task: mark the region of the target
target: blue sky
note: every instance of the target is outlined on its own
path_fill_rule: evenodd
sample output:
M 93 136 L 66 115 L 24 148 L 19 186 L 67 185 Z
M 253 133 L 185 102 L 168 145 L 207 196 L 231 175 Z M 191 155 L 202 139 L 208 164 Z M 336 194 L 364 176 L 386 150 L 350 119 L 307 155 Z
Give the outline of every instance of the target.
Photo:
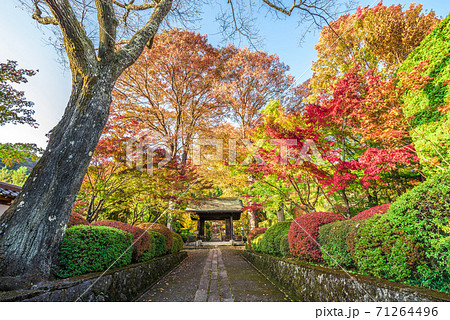
M 26 97 L 35 103 L 35 118 L 40 125 L 37 130 L 25 125 L 6 125 L 0 127 L 0 143 L 11 142 L 35 143 L 44 148 L 47 140 L 45 134 L 57 124 L 61 117 L 70 94 L 71 84 L 70 71 L 63 68 L 58 61 L 58 56 L 54 48 L 47 41 L 51 34 L 46 27 L 38 26 L 31 18 L 29 13 L 18 7 L 18 1 L 0 1 L 0 61 L 4 62 L 8 59 L 18 61 L 20 68 L 39 69 L 39 73 L 30 79 L 29 83 L 19 86 L 20 90 L 25 91 Z M 261 18 L 259 28 L 264 42 L 263 49 L 271 54 L 276 53 L 284 63 L 291 67 L 290 73 L 295 77 L 298 83 L 307 80 L 311 74 L 310 69 L 312 63 L 316 57 L 314 46 L 318 42 L 319 32 L 309 33 L 303 43 L 299 46 L 299 38 L 302 32 L 302 26 L 298 27 L 294 16 L 278 22 L 268 17 Z M 218 33 L 218 26 L 214 21 L 214 14 L 213 10 L 205 12 L 205 18 L 198 27 L 198 31 L 207 35 L 211 43 L 217 46 L 221 41 L 221 37 Z M 439 17 L 446 17 L 450 12 L 447 1 L 437 0 L 422 0 L 425 10 L 434 10 Z M 409 5 L 411 1 L 390 1 L 384 1 L 385 5 L 396 4 Z M 358 3 L 363 6 L 377 4 L 372 0 L 362 0 Z

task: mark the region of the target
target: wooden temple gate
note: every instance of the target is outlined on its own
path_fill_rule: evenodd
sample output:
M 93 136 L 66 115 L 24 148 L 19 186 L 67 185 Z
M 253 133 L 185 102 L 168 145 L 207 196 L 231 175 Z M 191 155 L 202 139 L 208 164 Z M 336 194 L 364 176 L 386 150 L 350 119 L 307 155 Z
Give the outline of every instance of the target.
M 190 212 L 191 218 L 193 220 L 197 220 L 198 239 L 205 240 L 205 221 L 224 220 L 226 233 L 225 240 L 229 241 L 233 239 L 233 221 L 240 220 L 240 217 L 243 210 L 243 206 L 242 202 L 239 198 L 231 197 L 215 197 L 213 198 L 202 198 L 190 203 L 187 208 L 186 211 Z

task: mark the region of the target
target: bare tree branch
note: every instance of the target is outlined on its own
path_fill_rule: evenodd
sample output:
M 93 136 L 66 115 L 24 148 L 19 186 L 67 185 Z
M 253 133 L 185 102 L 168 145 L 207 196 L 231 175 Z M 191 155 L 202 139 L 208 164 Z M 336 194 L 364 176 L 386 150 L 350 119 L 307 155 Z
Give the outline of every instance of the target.
M 73 10 L 68 0 L 45 0 L 55 18 L 60 26 L 63 35 L 65 47 L 72 70 L 76 73 L 80 70 L 85 75 L 96 73 L 97 67 L 97 59 L 94 47 L 91 41 L 87 36 L 85 31 L 79 23 Z
M 116 18 L 113 5 L 112 0 L 95 0 L 96 5 L 97 9 L 97 14 L 99 26 L 99 48 L 98 55 L 99 59 L 102 63 L 109 62 L 114 55 L 116 35 L 116 30 L 119 23 Z
M 124 4 L 118 1 L 114 0 L 112 0 L 113 3 L 118 6 L 124 9 L 129 10 L 145 10 L 156 7 L 160 1 L 155 1 L 146 3 L 139 5 L 134 5 L 134 0 L 131 0 L 128 4 Z
M 155 8 L 152 14 L 146 24 L 141 29 L 137 31 L 126 45 L 114 53 L 117 61 L 115 73 L 117 74 L 121 74 L 123 70 L 135 62 L 142 52 L 146 44 L 152 41 L 152 39 L 158 31 L 159 26 L 171 8 L 173 0 L 162 0 Z
M 40 1 L 38 0 L 34 0 L 35 11 L 33 12 L 32 17 L 35 20 L 39 23 L 42 24 L 46 25 L 50 24 L 54 25 L 58 25 L 58 20 L 53 17 L 45 16 L 47 17 L 42 17 L 42 12 L 39 7 L 38 5 Z

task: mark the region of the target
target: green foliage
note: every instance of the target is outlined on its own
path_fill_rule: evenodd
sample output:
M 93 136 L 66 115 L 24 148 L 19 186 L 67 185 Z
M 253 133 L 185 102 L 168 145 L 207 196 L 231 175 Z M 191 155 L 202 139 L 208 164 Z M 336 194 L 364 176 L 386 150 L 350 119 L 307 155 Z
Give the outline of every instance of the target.
M 400 197 L 391 206 L 385 215 L 371 217 L 362 225 L 355 239 L 355 258 L 358 268 L 362 271 L 376 276 L 398 281 L 405 281 L 412 284 L 428 287 L 450 293 L 450 270 L 449 266 L 450 236 L 449 230 L 450 220 L 450 172 L 446 172 L 426 181 Z
M 205 228 L 206 240 L 209 241 L 210 241 L 212 237 L 212 233 L 211 222 L 207 221 L 205 223 Z
M 17 85 L 21 83 L 27 83 L 28 81 L 27 77 L 35 75 L 37 71 L 24 69 L 17 69 L 17 62 L 15 61 L 8 60 L 7 63 L 0 63 L 0 126 L 8 123 L 19 124 L 28 124 L 33 127 L 37 126 L 35 119 L 33 118 L 34 112 L 33 107 L 34 103 L 26 100 L 23 91 L 19 91 L 14 88 L 13 85 Z
M 58 254 L 58 258 L 60 269 L 57 274 L 60 278 L 65 278 L 93 272 L 98 272 L 106 270 L 110 267 L 115 268 L 121 267 L 131 263 L 132 253 L 132 236 L 121 230 L 110 227 L 82 225 L 78 225 L 67 229 Z
M 329 266 L 336 267 L 354 267 L 354 262 L 347 246 L 347 240 L 355 226 L 361 223 L 360 221 L 352 220 L 345 220 L 343 221 L 338 221 L 323 225 L 320 227 L 318 240 L 321 246 L 322 256 L 325 261 Z
M 151 249 L 145 252 L 142 256 L 141 261 L 147 261 L 156 257 L 162 256 L 162 255 L 166 254 L 167 251 L 165 241 L 166 241 L 164 235 L 158 232 L 149 230 L 148 232 L 150 235 L 152 239 Z
M 290 252 L 288 236 L 288 234 L 282 234 L 279 238 L 279 251 L 282 257 L 290 257 L 292 256 Z
M 428 76 L 433 79 L 425 85 L 420 92 L 411 92 L 404 95 L 404 115 L 410 119 L 411 130 L 410 133 L 413 139 L 415 147 L 418 152 L 421 159 L 424 170 L 427 175 L 432 175 L 437 169 L 436 163 L 441 165 L 446 162 L 450 162 L 450 113 L 441 109 L 450 106 L 450 96 L 448 93 L 448 82 L 450 78 L 450 16 L 448 16 L 422 41 L 421 45 L 414 50 L 399 69 L 399 72 L 411 71 L 416 67 L 423 63 L 427 63 L 426 67 L 422 74 L 424 76 Z
M 252 247 L 252 242 L 259 234 L 263 234 L 267 229 L 262 227 L 257 227 L 259 228 L 255 228 L 250 231 L 247 236 L 247 242 L 250 249 L 254 249 Z
M 15 170 L 10 170 L 5 167 L 0 170 L 0 181 L 6 182 L 9 183 L 20 186 L 23 186 L 28 176 L 26 167 L 20 167 L 19 169 Z
M 171 253 L 175 253 L 180 251 L 183 247 L 183 240 L 180 234 L 176 233 L 177 232 L 172 232 L 173 238 L 173 243 Z
M 179 232 L 183 240 L 183 242 L 186 242 L 189 236 L 190 237 L 195 236 L 195 235 L 192 231 L 191 229 L 183 228 L 181 228 Z
M 252 249 L 256 252 L 262 253 L 261 246 L 261 242 L 262 242 L 264 238 L 264 234 L 259 234 L 252 240 L 251 245 Z
M 280 251 L 280 243 L 281 237 L 288 234 L 289 229 L 291 222 L 280 222 L 275 224 L 266 231 L 264 237 L 260 244 L 260 248 L 261 252 L 277 256 L 281 256 L 282 254 Z
M 32 168 L 33 168 L 39 158 L 39 154 L 40 154 L 44 151 L 39 148 L 34 144 L 14 143 L 16 144 L 8 143 L 0 144 L 0 168 L 3 168 L 4 166 L 8 167 L 13 170 L 18 169 L 23 166 L 27 168 L 27 173 L 30 173 Z

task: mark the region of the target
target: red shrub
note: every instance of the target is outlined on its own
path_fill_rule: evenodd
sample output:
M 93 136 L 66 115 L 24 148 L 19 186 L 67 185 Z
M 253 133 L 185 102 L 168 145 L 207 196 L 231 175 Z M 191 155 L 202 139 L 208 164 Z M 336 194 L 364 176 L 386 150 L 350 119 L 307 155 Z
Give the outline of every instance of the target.
M 152 239 L 151 237 L 144 229 L 121 222 L 115 221 L 105 220 L 107 221 L 99 221 L 91 223 L 91 225 L 98 226 L 106 226 L 115 228 L 130 233 L 133 237 L 133 260 L 136 262 L 140 261 L 142 254 L 146 251 L 151 249 Z
M 163 225 L 158 223 L 142 223 L 138 225 L 141 228 L 148 231 L 154 231 L 160 233 L 165 236 L 166 244 L 166 248 L 168 253 L 170 253 L 172 249 L 173 241 L 173 237 L 172 232 L 170 229 Z
M 67 228 L 77 225 L 89 225 L 89 222 L 80 214 L 73 212 L 72 212 L 68 223 Z
M 260 228 L 255 228 L 250 231 L 247 236 L 247 240 L 248 246 L 251 250 L 252 248 L 251 244 L 253 240 L 257 235 L 262 234 L 266 232 L 267 228 L 259 227 Z
M 320 226 L 329 223 L 340 220 L 345 220 L 343 216 L 338 214 L 326 212 L 316 212 L 305 214 L 295 219 L 289 229 L 288 237 L 290 250 L 293 256 L 297 256 L 310 261 L 323 261 L 320 248 L 317 241 Z
M 359 213 L 352 218 L 352 220 L 361 220 L 369 218 L 375 215 L 376 214 L 382 214 L 386 213 L 389 208 L 389 206 L 392 204 L 388 203 L 390 204 L 385 204 L 373 207 L 363 211 Z

